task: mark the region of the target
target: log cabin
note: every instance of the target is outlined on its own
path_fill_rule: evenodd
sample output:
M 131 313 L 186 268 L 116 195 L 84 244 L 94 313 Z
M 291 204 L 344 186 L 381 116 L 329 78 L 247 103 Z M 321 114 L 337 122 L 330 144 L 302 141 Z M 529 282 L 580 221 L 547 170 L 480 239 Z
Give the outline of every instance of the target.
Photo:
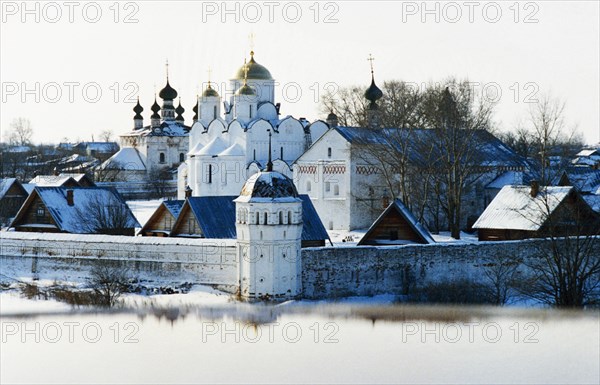
M 179 215 L 185 200 L 167 200 L 162 202 L 143 227 L 139 233 L 139 235 L 146 236 L 168 237 Z
M 478 237 L 480 241 L 520 240 L 530 238 L 539 238 L 551 236 L 567 236 L 600 234 L 600 214 L 594 211 L 573 186 L 539 186 L 538 182 L 533 181 L 530 186 L 519 186 L 511 185 L 503 187 L 498 194 L 475 223 L 473 227 L 478 231 Z
M 421 225 L 400 199 L 395 199 L 374 222 L 357 245 L 391 245 L 414 244 L 430 244 L 435 242 L 428 230 Z
M 9 220 L 15 216 L 27 198 L 28 193 L 19 181 L 15 178 L 4 178 L 0 180 L 0 225 L 8 224 Z
M 141 227 L 124 200 L 115 189 L 103 187 L 35 187 L 15 217 L 10 226 L 16 231 L 37 232 L 57 232 L 83 234 L 104 234 L 133 236 L 136 228 Z

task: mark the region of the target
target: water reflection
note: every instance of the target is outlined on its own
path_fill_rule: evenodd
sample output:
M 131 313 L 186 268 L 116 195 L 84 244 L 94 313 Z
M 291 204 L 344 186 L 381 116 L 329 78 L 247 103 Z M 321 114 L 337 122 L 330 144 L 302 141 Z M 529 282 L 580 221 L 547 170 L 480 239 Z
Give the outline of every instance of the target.
M 388 306 L 307 303 L 300 302 L 275 305 L 233 303 L 216 306 L 163 307 L 105 312 L 76 310 L 57 314 L 2 317 L 2 347 L 0 351 L 1 383 L 325 383 L 598 383 L 600 379 L 600 317 L 598 311 L 560 311 L 549 309 L 394 305 Z

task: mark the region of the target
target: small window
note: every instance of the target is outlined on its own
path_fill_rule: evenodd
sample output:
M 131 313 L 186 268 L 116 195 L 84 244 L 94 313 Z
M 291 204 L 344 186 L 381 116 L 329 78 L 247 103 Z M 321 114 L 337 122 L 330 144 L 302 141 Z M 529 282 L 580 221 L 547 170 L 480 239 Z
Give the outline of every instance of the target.
M 330 146 L 327 151 L 328 157 L 331 158 L 332 154 L 332 150 Z
M 337 185 L 334 185 L 334 195 L 339 196 L 339 185 L 335 184 Z
M 283 225 L 283 213 L 281 210 L 279 213 L 279 224 L 282 225 Z
M 256 212 L 256 223 L 258 226 L 259 222 L 259 214 L 260 216 L 259 212 Z
M 216 119 L 217 117 L 217 106 L 213 106 L 213 119 Z
M 253 152 L 253 160 L 256 161 L 256 149 L 254 149 Z
M 209 164 L 208 167 L 208 182 L 209 184 L 212 183 L 212 164 Z
M 162 151 L 159 155 L 159 162 L 161 163 L 165 163 L 165 155 Z
M 307 181 L 306 186 L 306 191 L 309 192 L 311 191 L 311 182 L 309 181 Z
M 280 159 L 284 160 L 283 159 L 283 147 L 280 147 Z
M 266 211 L 264 214 L 264 223 L 265 225 L 268 224 L 268 215 Z
M 180 153 L 179 156 L 179 162 L 184 162 L 185 158 L 184 153 Z
M 325 190 L 326 192 L 330 192 L 331 188 L 331 186 L 330 182 L 326 182 L 325 185 Z
M 252 105 L 249 105 L 249 118 L 252 118 Z
M 37 208 L 37 212 L 36 213 L 37 217 L 44 217 L 45 215 L 45 209 L 43 205 L 39 205 Z
M 290 211 L 288 211 L 288 224 L 291 224 L 292 222 L 292 212 Z

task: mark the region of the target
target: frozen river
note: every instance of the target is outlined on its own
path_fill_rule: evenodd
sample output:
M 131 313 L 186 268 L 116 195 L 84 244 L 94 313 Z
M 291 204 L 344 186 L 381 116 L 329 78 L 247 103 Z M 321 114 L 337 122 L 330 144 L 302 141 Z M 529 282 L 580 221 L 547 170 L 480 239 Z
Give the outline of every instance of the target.
M 600 383 L 600 320 L 598 312 L 564 312 L 536 309 L 402 306 L 385 306 L 294 303 L 275 306 L 223 304 L 218 306 L 108 314 L 71 313 L 43 314 L 33 317 L 2 316 L 2 343 L 0 353 L 1 383 L 342 383 L 470 383 L 474 384 L 515 383 Z

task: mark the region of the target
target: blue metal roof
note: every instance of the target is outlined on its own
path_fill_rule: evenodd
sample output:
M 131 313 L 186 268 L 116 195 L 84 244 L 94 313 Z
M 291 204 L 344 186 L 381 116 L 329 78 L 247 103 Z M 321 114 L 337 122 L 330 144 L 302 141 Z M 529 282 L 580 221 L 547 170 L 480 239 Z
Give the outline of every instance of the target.
M 162 202 L 162 203 L 173 216 L 176 220 L 178 217 L 180 212 L 183 205 L 185 201 L 183 200 L 167 200 Z
M 233 201 L 238 196 L 211 196 L 209 197 L 192 197 L 187 199 L 187 203 L 190 207 L 198 222 L 206 238 L 223 239 L 227 239 L 236 238 L 235 217 L 236 217 L 235 204 Z
M 199 224 L 203 231 L 206 238 L 223 239 L 231 239 L 236 238 L 236 232 L 235 221 L 236 213 L 234 200 L 238 196 L 213 196 L 209 197 L 190 197 L 187 201 Z M 329 236 L 318 215 L 308 195 L 300 195 L 299 197 L 302 201 L 303 223 L 302 240 L 307 241 L 328 240 Z
M 437 137 L 438 132 L 432 129 L 412 128 L 391 128 L 373 129 L 353 127 L 337 127 L 333 128 L 348 142 L 364 145 L 381 145 L 394 148 L 401 152 L 408 150 L 409 160 L 417 164 L 430 165 L 436 161 L 445 151 L 444 147 Z M 486 130 L 475 130 L 473 134 L 473 141 L 476 145 L 476 154 L 470 155 L 470 162 L 476 162 L 482 166 L 524 167 L 528 165 L 525 159 L 516 153 L 497 138 Z M 426 155 L 427 151 L 433 151 L 428 159 Z

